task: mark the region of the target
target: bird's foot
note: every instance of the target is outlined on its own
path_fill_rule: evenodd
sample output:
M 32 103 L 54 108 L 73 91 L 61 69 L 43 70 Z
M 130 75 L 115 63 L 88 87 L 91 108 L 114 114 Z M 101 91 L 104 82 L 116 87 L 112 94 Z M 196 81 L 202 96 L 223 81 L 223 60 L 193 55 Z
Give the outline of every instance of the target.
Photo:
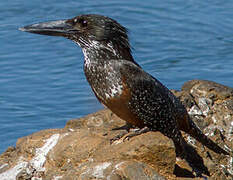
M 114 131 L 117 130 L 127 130 L 125 131 L 129 132 L 131 128 L 136 128 L 134 126 L 128 123 L 125 124 L 125 125 L 111 129 Z
M 118 140 L 119 140 L 127 134 L 130 132 L 127 131 L 121 131 L 121 132 L 112 138 L 111 137 L 110 142 L 111 144 Z
M 145 127 L 140 129 L 139 128 L 131 129 L 128 130 L 130 131 L 125 131 L 120 134 L 119 134 L 113 138 L 111 139 L 110 140 L 111 144 L 115 141 L 120 139 L 124 140 L 122 141 L 128 140 L 135 136 L 138 136 L 139 135 L 147 132 L 151 130 L 147 127 Z
M 114 131 L 119 130 L 125 130 L 123 131 L 122 131 L 117 135 L 111 139 L 110 140 L 111 144 L 115 141 L 120 139 L 131 131 L 132 131 L 133 127 L 134 128 L 136 127 L 126 122 L 126 124 L 122 126 L 111 129 Z
M 127 134 L 124 138 L 123 136 L 123 141 L 131 139 L 132 137 L 140 135 L 150 131 L 151 130 L 147 127 L 144 127 L 140 129 L 139 128 L 135 129 L 131 129 L 129 133 L 128 132 L 128 136 Z

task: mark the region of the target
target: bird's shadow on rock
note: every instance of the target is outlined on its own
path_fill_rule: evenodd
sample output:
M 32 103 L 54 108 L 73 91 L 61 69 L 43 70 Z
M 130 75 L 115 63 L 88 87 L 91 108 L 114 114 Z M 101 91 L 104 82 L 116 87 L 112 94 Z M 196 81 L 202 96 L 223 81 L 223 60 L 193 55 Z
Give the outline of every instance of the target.
M 204 174 L 208 176 L 210 176 L 209 170 L 208 169 L 204 164 L 203 158 L 200 156 L 194 147 L 186 143 L 184 144 L 187 153 L 185 158 L 184 156 L 184 158 L 188 163 L 191 168 L 192 168 L 193 172 L 190 171 L 184 168 L 179 167 L 177 164 L 175 165 L 174 174 L 178 177 L 188 177 L 192 178 L 197 177 L 203 177 L 202 174 Z M 194 172 L 195 174 L 195 175 L 193 174 Z

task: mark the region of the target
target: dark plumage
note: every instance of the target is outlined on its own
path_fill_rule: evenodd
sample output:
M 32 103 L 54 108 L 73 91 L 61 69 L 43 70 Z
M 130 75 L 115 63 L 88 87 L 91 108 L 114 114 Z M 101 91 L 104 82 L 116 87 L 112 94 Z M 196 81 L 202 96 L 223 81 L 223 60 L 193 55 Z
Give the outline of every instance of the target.
M 200 157 L 195 159 L 189 147 L 181 135 L 180 130 L 184 131 L 192 136 L 212 150 L 217 153 L 229 154 L 202 133 L 189 117 L 185 108 L 181 103 L 163 84 L 146 72 L 136 63 L 132 57 L 126 29 L 113 19 L 104 16 L 96 15 L 81 15 L 71 19 L 35 24 L 20 29 L 20 30 L 40 34 L 56 36 L 63 36 L 74 41 L 82 48 L 85 57 L 84 66 L 84 70 L 86 77 L 98 100 L 110 109 L 117 115 L 128 123 L 137 127 L 142 128 L 146 127 L 152 131 L 159 131 L 168 137 L 172 139 L 175 145 L 177 155 L 187 160 L 199 176 L 202 173 L 208 174 L 208 170 L 202 165 L 199 166 L 194 163 L 203 163 Z

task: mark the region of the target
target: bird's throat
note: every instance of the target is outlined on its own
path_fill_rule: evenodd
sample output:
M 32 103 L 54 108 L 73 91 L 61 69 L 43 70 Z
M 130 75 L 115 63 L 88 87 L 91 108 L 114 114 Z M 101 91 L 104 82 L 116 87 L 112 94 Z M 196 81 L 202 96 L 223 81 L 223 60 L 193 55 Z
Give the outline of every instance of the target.
M 122 59 L 134 62 L 131 52 L 129 48 L 124 48 L 115 44 L 113 46 L 113 43 L 108 43 L 92 42 L 92 44 L 87 45 L 89 46 L 82 47 L 82 49 L 85 59 L 85 65 L 87 65 L 90 63 L 101 63 L 101 61 L 116 60 Z

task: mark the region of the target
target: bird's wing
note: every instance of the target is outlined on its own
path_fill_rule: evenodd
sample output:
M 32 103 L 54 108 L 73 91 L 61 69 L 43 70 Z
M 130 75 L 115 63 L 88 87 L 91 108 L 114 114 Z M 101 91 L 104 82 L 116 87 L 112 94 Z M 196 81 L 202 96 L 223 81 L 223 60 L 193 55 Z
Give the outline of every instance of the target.
M 118 66 L 119 72 L 123 78 L 124 85 L 129 89 L 131 96 L 128 105 L 131 112 L 141 120 L 144 121 L 144 124 L 154 130 L 159 130 L 168 126 L 174 127 L 176 124 L 174 117 L 174 105 L 171 98 L 169 96 L 169 90 L 156 79 L 146 72 L 141 68 L 133 63 L 129 61 L 121 60 L 117 60 L 115 63 L 116 66 Z

